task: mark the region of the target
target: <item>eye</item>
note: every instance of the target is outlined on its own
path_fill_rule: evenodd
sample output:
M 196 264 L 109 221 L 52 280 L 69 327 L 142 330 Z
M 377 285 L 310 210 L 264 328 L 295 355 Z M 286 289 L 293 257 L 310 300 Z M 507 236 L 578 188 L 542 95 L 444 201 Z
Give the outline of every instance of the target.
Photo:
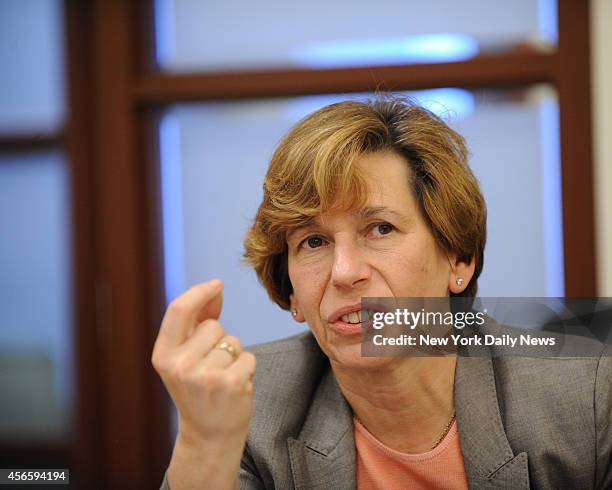
M 372 226 L 372 230 L 375 236 L 377 237 L 390 234 L 391 232 L 395 230 L 395 227 L 391 224 L 387 222 L 380 222 L 382 223 L 377 223 Z
M 299 246 L 304 249 L 309 250 L 315 249 L 320 247 L 324 245 L 325 241 L 322 237 L 315 235 L 308 237 L 301 242 Z

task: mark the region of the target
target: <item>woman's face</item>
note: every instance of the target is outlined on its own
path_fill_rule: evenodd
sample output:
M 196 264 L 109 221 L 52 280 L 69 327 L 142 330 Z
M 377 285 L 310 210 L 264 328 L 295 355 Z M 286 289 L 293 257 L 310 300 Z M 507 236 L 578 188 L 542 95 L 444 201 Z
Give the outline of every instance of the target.
M 349 366 L 370 366 L 374 363 L 384 363 L 385 359 L 361 358 L 361 329 L 352 328 L 338 316 L 344 313 L 360 310 L 361 297 L 438 297 L 448 295 L 449 290 L 459 292 L 468 284 L 473 272 L 473 265 L 458 263 L 439 248 L 423 218 L 410 188 L 410 179 L 407 161 L 395 153 L 387 152 L 364 155 L 357 161 L 368 184 L 368 197 L 366 207 L 357 211 L 330 212 L 319 216 L 307 225 L 291 230 L 287 237 L 289 275 L 293 288 L 292 307 L 298 311 L 297 320 L 307 322 L 322 349 L 331 360 Z M 460 288 L 456 284 L 456 277 L 462 277 L 464 286 Z

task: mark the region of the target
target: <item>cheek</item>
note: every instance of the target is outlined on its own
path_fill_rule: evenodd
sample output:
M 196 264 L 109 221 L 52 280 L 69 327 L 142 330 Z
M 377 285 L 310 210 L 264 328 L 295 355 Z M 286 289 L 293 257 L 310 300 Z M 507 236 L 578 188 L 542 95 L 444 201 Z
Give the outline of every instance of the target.
M 441 255 L 435 246 L 433 251 L 423 257 L 421 261 L 420 280 L 422 285 L 421 292 L 424 296 L 441 296 L 448 294 L 448 279 L 450 270 L 450 266 L 445 256 Z
M 436 247 L 428 242 L 421 243 L 408 243 L 394 254 L 392 261 L 389 256 L 382 266 L 385 275 L 393 293 L 397 296 L 409 297 L 414 296 L 436 296 L 444 293 L 446 282 L 444 263 L 441 259 Z
M 322 263 L 300 264 L 290 264 L 289 274 L 295 295 L 301 307 L 305 314 L 313 310 L 318 312 L 320 302 L 326 287 L 327 281 L 327 269 Z

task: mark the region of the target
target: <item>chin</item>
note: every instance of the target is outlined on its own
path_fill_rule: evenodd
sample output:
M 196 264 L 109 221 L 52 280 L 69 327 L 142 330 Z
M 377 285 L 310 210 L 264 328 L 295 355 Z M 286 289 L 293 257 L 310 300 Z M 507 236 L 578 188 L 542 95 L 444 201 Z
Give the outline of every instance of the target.
M 332 362 L 345 368 L 355 369 L 376 370 L 387 366 L 397 360 L 395 357 L 362 357 L 361 342 L 357 342 L 349 344 L 332 345 L 324 350 Z

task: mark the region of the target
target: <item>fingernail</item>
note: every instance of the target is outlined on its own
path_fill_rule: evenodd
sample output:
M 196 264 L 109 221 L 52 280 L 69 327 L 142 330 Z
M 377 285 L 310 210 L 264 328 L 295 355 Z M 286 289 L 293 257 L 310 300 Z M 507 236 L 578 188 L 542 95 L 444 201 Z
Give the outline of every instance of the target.
M 217 288 L 221 286 L 222 285 L 222 281 L 219 279 L 216 278 L 209 281 L 209 285 L 214 288 Z

